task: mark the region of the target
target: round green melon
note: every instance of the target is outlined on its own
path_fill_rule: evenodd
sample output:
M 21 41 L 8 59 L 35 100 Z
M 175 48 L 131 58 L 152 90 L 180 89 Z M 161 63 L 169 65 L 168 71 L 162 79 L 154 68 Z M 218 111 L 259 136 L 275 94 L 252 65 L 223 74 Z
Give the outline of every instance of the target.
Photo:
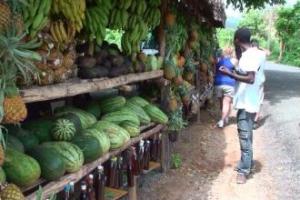
M 73 138 L 73 139 L 71 142 L 78 146 L 82 151 L 84 156 L 84 159 L 85 163 L 88 163 L 93 161 L 97 159 L 101 156 L 102 152 L 102 150 L 99 142 L 96 137 L 88 135 L 81 135 Z
M 39 178 L 41 174 L 41 169 L 37 161 L 33 158 L 25 154 L 13 149 L 7 147 L 5 157 L 6 155 L 5 161 L 3 166 L 3 170 L 4 170 L 8 181 L 13 183 L 21 187 L 26 187 L 30 186 L 36 182 Z
M 60 141 L 58 142 L 47 142 L 42 144 L 43 147 L 49 148 L 53 148 L 56 152 L 62 159 L 65 164 L 66 170 L 66 171 L 70 173 L 78 171 L 80 169 L 84 162 L 84 156 L 82 150 L 76 145 L 68 142 Z
M 57 119 L 52 130 L 52 136 L 54 140 L 59 141 L 69 141 L 74 137 L 76 132 L 76 128 L 74 124 L 74 123 L 67 119 Z
M 38 146 L 29 150 L 28 154 L 37 160 L 40 165 L 41 169 L 41 173 L 42 177 L 49 181 L 57 180 L 59 178 L 65 174 L 66 170 L 65 164 L 62 158 L 61 157 L 54 149 L 41 146 Z

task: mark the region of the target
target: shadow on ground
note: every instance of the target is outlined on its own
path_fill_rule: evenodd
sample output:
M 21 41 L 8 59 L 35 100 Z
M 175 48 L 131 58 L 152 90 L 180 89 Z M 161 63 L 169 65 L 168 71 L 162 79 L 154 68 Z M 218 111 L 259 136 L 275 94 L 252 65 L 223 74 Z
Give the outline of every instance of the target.
M 274 105 L 281 102 L 281 101 L 289 99 L 295 97 L 300 97 L 300 92 L 299 94 L 300 88 L 300 70 L 296 71 L 296 69 L 294 72 L 288 71 L 289 72 L 284 71 L 268 70 L 266 72 L 265 94 L 265 98 L 269 101 L 271 105 Z M 286 80 L 287 81 L 282 81 L 282 80 Z
M 139 180 L 140 186 L 138 190 L 138 200 L 205 200 L 210 199 L 210 194 L 213 183 L 225 167 L 225 155 L 224 151 L 226 147 L 225 137 L 221 130 L 212 131 L 210 126 L 207 124 L 213 124 L 211 112 L 205 111 L 201 112 L 201 123 L 194 124 L 185 130 L 177 143 L 173 145 L 173 152 L 178 152 L 182 156 L 183 164 L 181 168 L 174 170 L 169 170 L 166 174 L 154 173 L 148 175 Z

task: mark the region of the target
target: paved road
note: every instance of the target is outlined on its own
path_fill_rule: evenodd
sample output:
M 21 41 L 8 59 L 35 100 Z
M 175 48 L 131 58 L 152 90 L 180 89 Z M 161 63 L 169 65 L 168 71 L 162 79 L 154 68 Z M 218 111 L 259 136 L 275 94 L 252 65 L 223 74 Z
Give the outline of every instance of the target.
M 263 127 L 263 136 L 261 137 L 264 144 L 264 151 L 266 158 L 266 167 L 269 171 L 270 176 L 273 178 L 275 185 L 275 195 L 280 200 L 300 200 L 300 115 L 300 69 L 272 63 L 268 63 L 266 69 L 266 75 L 267 79 L 265 87 L 266 95 L 263 110 L 264 115 L 266 119 L 266 123 Z
M 174 152 L 179 152 L 183 159 L 183 164 L 181 168 L 177 170 L 171 170 L 166 174 L 157 174 L 154 176 L 145 177 L 144 186 L 139 188 L 139 199 L 148 200 L 244 200 L 300 200 L 300 84 L 300 69 L 268 63 L 266 71 L 267 81 L 265 86 L 266 94 L 263 108 L 264 124 L 258 130 L 254 131 L 254 157 L 257 166 L 255 172 L 245 185 L 237 185 L 235 180 L 236 174 L 233 169 L 240 158 L 240 153 L 235 120 L 233 119 L 231 124 L 223 129 L 214 129 L 210 128 L 218 118 L 218 107 L 212 108 L 212 110 L 203 112 L 201 116 L 201 123 L 193 125 L 186 129 L 182 135 L 184 140 L 181 140 L 175 145 Z

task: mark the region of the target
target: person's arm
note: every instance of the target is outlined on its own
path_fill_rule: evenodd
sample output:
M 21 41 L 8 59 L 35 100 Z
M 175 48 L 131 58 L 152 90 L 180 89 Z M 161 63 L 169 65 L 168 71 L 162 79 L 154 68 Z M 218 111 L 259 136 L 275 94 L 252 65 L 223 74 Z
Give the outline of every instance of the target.
M 245 75 L 238 74 L 235 72 L 230 71 L 228 68 L 221 66 L 219 69 L 222 73 L 229 76 L 234 79 L 238 81 L 243 82 L 250 84 L 253 84 L 255 79 L 255 72 L 246 72 Z

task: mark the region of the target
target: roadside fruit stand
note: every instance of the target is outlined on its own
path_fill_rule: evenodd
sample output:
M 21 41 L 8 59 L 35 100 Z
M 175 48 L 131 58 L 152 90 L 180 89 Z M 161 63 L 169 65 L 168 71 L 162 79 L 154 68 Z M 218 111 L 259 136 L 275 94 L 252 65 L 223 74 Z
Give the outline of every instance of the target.
M 188 119 L 194 115 L 199 115 L 201 105 L 205 102 L 212 88 L 215 59 L 214 52 L 217 47 L 214 27 L 223 26 L 225 18 L 222 2 L 218 1 L 197 1 L 187 0 L 179 1 L 153 0 L 0 0 L 0 142 L 0 181 L 1 187 L 0 196 L 2 200 L 41 199 L 118 199 L 126 196 L 132 200 L 138 199 L 136 195 L 137 177 L 158 168 L 165 172 L 169 167 L 171 134 L 176 136 L 187 124 Z

